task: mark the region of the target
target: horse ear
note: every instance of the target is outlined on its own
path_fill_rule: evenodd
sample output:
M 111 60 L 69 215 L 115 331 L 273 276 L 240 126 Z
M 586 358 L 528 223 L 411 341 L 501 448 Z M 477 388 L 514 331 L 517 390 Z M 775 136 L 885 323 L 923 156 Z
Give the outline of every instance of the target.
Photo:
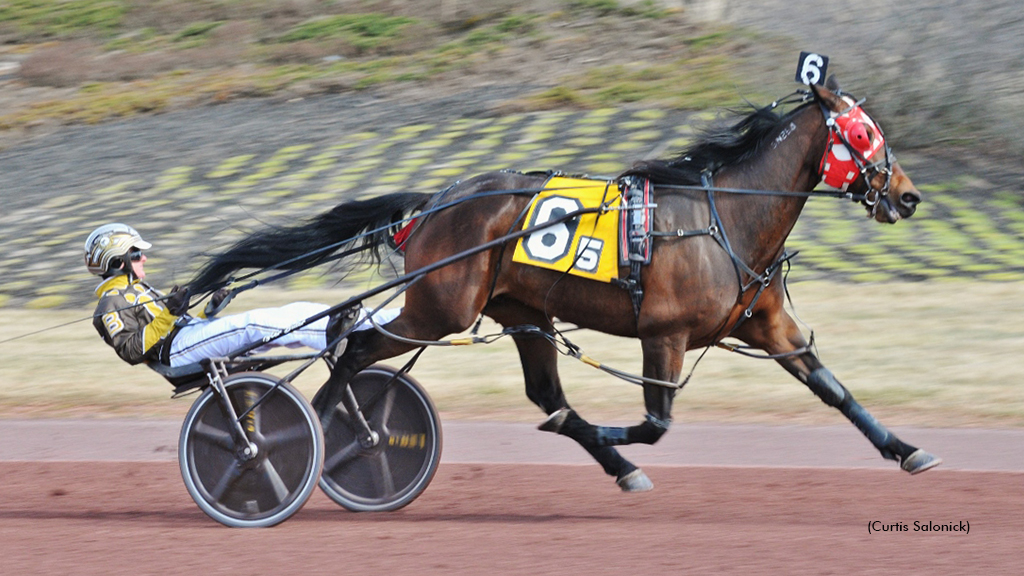
M 821 101 L 833 110 L 840 110 L 843 106 L 841 99 L 837 94 L 828 88 L 813 84 L 809 86 L 816 98 Z
M 835 75 L 833 74 L 828 77 L 824 86 L 834 93 L 838 94 L 842 91 Z

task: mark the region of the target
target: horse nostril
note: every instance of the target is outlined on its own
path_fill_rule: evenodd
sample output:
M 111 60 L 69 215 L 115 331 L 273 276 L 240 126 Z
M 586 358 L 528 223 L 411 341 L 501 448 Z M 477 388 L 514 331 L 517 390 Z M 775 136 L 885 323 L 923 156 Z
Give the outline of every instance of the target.
M 918 193 L 914 192 L 905 192 L 900 196 L 900 200 L 902 204 L 908 207 L 914 207 L 921 202 L 921 197 Z

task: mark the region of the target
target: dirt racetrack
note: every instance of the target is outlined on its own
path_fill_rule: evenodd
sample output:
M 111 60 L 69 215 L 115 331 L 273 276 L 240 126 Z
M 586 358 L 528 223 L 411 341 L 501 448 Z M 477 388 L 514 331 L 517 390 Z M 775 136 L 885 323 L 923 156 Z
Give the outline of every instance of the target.
M 944 466 L 912 478 L 880 458 L 852 426 L 831 427 L 680 424 L 655 447 L 627 447 L 624 454 L 643 466 L 655 484 L 654 492 L 623 495 L 578 446 L 564 438 L 539 432 L 525 424 L 446 422 L 444 455 L 436 477 L 419 499 L 400 511 L 374 514 L 346 512 L 317 491 L 304 508 L 279 527 L 249 530 L 225 528 L 206 517 L 187 495 L 179 474 L 172 443 L 179 423 L 168 421 L 66 420 L 0 420 L 0 574 L 234 574 L 254 569 L 260 574 L 587 574 L 858 574 L 923 573 L 1020 574 L 1019 550 L 1024 524 L 1024 450 L 1020 432 L 1003 430 L 897 429 L 896 433 L 945 457 Z M 962 527 L 967 531 L 915 531 L 928 523 Z
M 173 462 L 5 462 L 0 467 L 4 479 L 0 501 L 0 550 L 5 574 L 234 574 L 251 571 L 261 574 L 622 574 L 634 572 L 653 574 L 701 573 L 854 574 L 929 573 L 1018 574 L 1024 499 L 1021 473 L 934 471 L 915 478 L 892 470 L 676 467 L 647 468 L 658 488 L 649 493 L 622 495 L 592 466 L 443 464 L 429 489 L 415 503 L 395 513 L 355 514 L 340 509 L 318 492 L 297 515 L 276 528 L 257 530 L 226 529 L 205 517 L 187 496 Z M 915 522 L 927 522 L 969 526 L 969 532 L 915 532 Z M 904 531 L 868 533 L 870 522 L 904 526 Z

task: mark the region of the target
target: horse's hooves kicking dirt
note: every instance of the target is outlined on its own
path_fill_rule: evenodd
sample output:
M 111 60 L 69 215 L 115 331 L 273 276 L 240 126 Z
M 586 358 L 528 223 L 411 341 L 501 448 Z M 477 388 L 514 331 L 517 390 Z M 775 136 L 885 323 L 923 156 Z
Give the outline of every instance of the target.
M 935 467 L 942 463 L 942 459 L 932 454 L 920 449 L 914 452 L 901 463 L 901 468 L 913 475 L 920 473 Z
M 637 469 L 618 479 L 616 482 L 624 492 L 643 492 L 653 490 L 653 484 L 646 474 L 641 469 Z

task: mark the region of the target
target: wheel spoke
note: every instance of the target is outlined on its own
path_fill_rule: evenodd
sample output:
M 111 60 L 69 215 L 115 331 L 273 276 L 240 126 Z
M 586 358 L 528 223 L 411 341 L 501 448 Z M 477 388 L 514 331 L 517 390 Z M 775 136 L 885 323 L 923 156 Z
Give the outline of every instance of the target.
M 219 502 L 227 491 L 242 475 L 242 468 L 235 462 L 231 462 L 210 494 L 211 498 L 214 502 Z
M 289 494 L 289 490 L 273 464 L 270 460 L 266 460 L 263 464 L 263 477 L 272 487 L 277 498 L 278 503 L 284 502 Z
M 394 403 L 397 388 L 394 386 L 390 386 L 385 394 L 384 402 L 381 415 L 380 427 L 386 430 L 387 429 Z
M 383 497 L 389 497 L 395 494 L 395 488 L 394 479 L 386 451 L 382 451 L 374 460 L 374 464 L 377 469 L 377 474 L 374 475 L 377 481 Z
M 283 429 L 274 431 L 263 436 L 262 449 L 267 450 L 271 450 L 290 443 L 308 440 L 310 436 L 309 426 L 304 421 Z
M 211 444 L 218 446 L 227 451 L 233 451 L 235 447 L 235 443 L 230 432 L 216 428 L 201 421 L 197 421 L 192 431 L 195 438 L 204 440 Z
M 338 467 L 353 460 L 358 456 L 361 446 L 358 440 L 353 440 L 352 442 L 332 455 L 325 463 L 322 470 L 325 474 L 331 472 Z
M 339 404 L 333 407 L 328 414 L 321 417 L 321 428 L 325 434 L 335 420 L 335 417 L 343 423 L 350 429 L 352 429 L 350 416 L 347 411 L 343 410 L 341 405 Z

